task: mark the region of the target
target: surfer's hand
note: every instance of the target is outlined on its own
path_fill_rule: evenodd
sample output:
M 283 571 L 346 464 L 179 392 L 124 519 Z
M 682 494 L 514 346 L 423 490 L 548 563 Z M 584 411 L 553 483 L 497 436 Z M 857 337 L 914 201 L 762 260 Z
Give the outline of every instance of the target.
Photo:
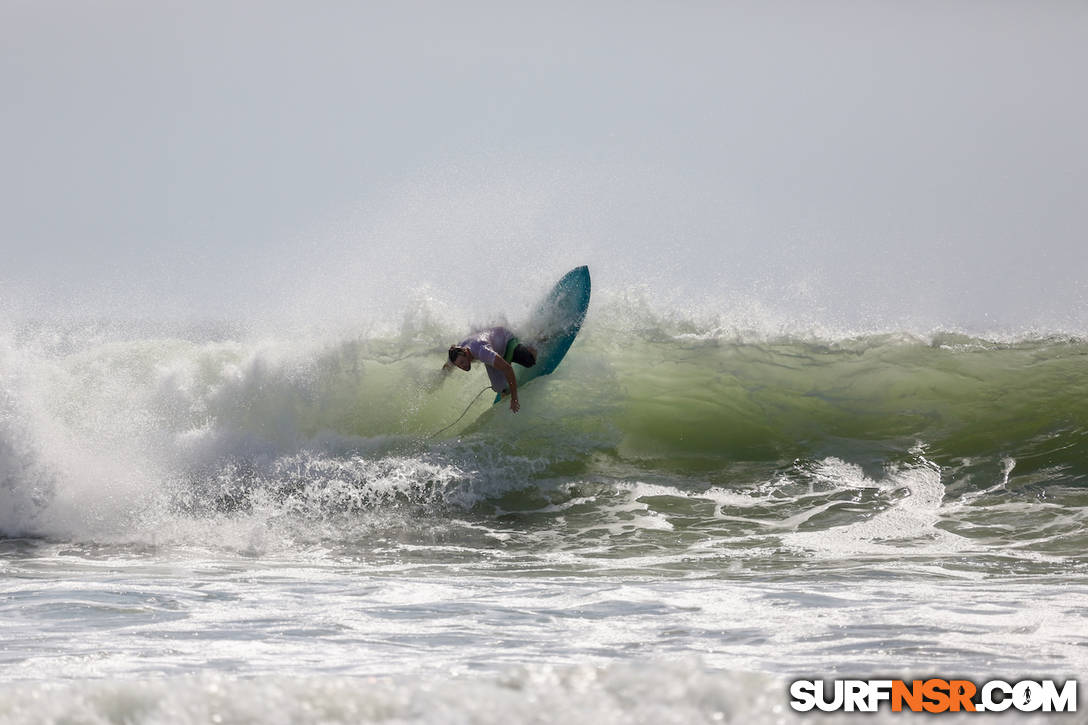
M 511 397 L 510 410 L 516 414 L 520 408 L 520 404 L 517 397 Z

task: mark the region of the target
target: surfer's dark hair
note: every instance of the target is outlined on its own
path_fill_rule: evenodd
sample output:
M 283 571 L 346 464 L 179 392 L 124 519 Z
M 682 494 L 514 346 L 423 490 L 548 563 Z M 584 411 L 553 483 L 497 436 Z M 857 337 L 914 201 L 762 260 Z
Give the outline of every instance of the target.
M 464 352 L 463 348 L 456 345 L 451 345 L 448 352 L 448 357 L 451 364 L 455 363 L 456 359 Z

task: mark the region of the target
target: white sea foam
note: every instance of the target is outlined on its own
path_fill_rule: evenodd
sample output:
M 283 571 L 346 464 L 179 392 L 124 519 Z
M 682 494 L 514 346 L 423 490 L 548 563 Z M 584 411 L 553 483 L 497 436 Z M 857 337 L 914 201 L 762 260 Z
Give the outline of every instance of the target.
M 939 556 L 971 549 L 974 545 L 970 541 L 937 527 L 944 498 L 944 490 L 939 469 L 929 464 L 889 467 L 883 480 L 875 481 L 865 476 L 860 467 L 834 458 L 822 460 L 814 471 L 815 479 L 848 490 L 869 488 L 883 492 L 893 497 L 889 507 L 855 523 L 810 532 L 796 531 L 783 535 L 783 542 L 834 557 L 845 557 L 860 554 L 902 554 Z M 796 523 L 807 520 L 817 512 L 833 507 L 838 502 L 830 502 L 798 519 Z

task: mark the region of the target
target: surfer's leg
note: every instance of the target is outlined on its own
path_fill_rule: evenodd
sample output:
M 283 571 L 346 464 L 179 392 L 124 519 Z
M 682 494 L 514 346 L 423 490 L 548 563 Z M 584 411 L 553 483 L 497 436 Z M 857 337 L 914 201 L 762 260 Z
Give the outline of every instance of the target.
M 512 361 L 524 367 L 533 367 L 536 362 L 536 358 L 535 351 L 527 346 L 520 344 L 513 350 Z

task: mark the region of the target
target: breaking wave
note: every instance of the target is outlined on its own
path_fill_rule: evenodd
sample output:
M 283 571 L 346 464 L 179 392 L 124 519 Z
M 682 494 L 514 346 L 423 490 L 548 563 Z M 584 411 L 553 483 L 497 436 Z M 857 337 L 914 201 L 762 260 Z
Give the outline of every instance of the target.
M 443 349 L 461 330 L 416 321 L 389 335 L 327 339 L 255 339 L 228 329 L 193 329 L 167 335 L 107 326 L 29 327 L 5 337 L 0 355 L 0 534 L 93 539 L 153 530 L 159 537 L 197 521 L 265 512 L 260 519 L 303 521 L 296 534 L 344 521 L 379 520 L 409 512 L 526 512 L 622 498 L 632 482 L 663 487 L 662 499 L 640 492 L 635 500 L 663 502 L 661 515 L 721 496 L 758 498 L 758 516 L 790 522 L 801 542 L 805 527 L 884 522 L 879 513 L 907 494 L 931 533 L 933 512 L 950 499 L 1009 507 L 1030 498 L 1065 507 L 1072 527 L 1082 520 L 1088 454 L 1088 343 L 1077 337 L 1028 335 L 997 340 L 952 333 L 839 335 L 753 333 L 718 324 L 623 313 L 617 304 L 593 316 L 560 371 L 525 388 L 518 416 L 480 396 L 482 373 L 440 373 Z M 945 528 L 967 530 L 971 516 L 966 514 Z M 712 505 L 715 517 L 729 515 L 730 503 Z

